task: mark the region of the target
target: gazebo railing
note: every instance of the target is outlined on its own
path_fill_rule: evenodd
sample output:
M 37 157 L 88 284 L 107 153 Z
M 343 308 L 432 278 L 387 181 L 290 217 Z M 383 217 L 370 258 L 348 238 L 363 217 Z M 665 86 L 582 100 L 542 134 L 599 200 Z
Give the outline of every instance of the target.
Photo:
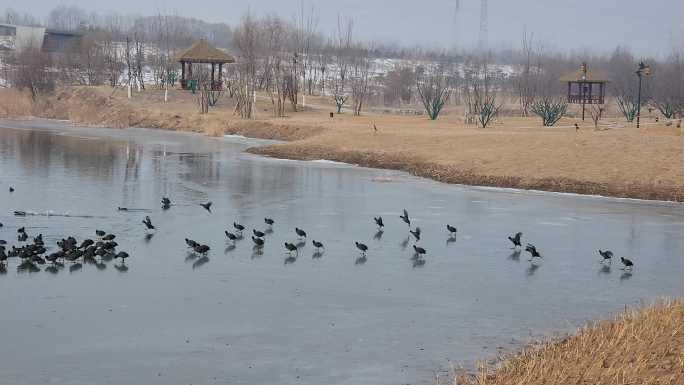
M 214 91 L 223 91 L 223 81 L 219 80 L 217 81 L 212 81 L 211 84 L 211 90 Z
M 568 102 L 571 103 L 582 104 L 583 100 L 585 104 L 604 104 L 604 97 L 600 95 L 568 95 Z
M 185 90 L 197 89 L 198 84 L 196 79 L 181 79 L 180 84 L 182 89 Z M 223 91 L 223 80 L 215 80 L 210 82 L 210 91 Z

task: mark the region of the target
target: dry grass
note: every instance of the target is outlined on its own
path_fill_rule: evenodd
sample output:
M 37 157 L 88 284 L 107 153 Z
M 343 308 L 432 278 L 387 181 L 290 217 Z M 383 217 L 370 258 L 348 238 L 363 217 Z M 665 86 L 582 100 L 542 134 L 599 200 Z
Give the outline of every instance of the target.
M 367 166 L 402 170 L 417 175 L 448 183 L 488 186 L 496 186 L 660 200 L 684 201 L 684 169 L 675 165 L 684 164 L 684 138 L 676 130 L 651 125 L 646 131 L 623 127 L 596 131 L 584 124 L 579 133 L 575 132 L 571 120 L 562 121 L 560 127 L 544 128 L 536 119 L 508 118 L 490 128 L 484 129 L 463 126 L 457 118 L 451 116 L 432 123 L 421 117 L 371 116 L 356 118 L 344 116 L 323 120 L 303 114 L 290 119 L 290 125 L 316 124 L 328 128 L 319 135 L 303 140 L 250 150 L 259 154 L 283 158 L 304 159 L 328 159 Z M 380 129 L 376 134 L 372 128 L 372 122 Z
M 497 369 L 481 366 L 478 375 L 459 375 L 454 380 L 454 385 L 661 385 L 684 385 L 684 301 L 677 300 L 658 303 L 653 306 L 626 312 L 611 321 L 603 321 L 583 328 L 576 335 L 563 340 L 531 347 L 517 355 L 503 361 Z
M 270 103 L 266 97 L 259 98 L 256 120 L 241 120 L 233 114 L 233 101 L 226 97 L 206 115 L 198 115 L 194 96 L 186 91 L 170 90 L 168 103 L 164 103 L 164 90 L 147 90 L 127 100 L 125 90 L 112 91 L 110 87 L 75 87 L 63 90 L 33 106 L 7 107 L 9 98 L 0 98 L 0 111 L 13 110 L 4 116 L 23 115 L 27 109 L 32 115 L 73 120 L 77 124 L 114 127 L 144 127 L 199 132 L 211 135 L 236 134 L 258 138 L 286 140 L 288 143 L 249 150 L 258 154 L 291 159 L 328 159 L 367 166 L 401 170 L 447 183 L 505 187 L 660 200 L 684 201 L 684 146 L 683 130 L 657 122 L 652 118 L 644 117 L 644 129 L 639 130 L 616 118 L 604 119 L 602 130 L 594 130 L 591 122 L 578 122 L 582 128 L 576 133 L 573 119 L 566 118 L 555 128 L 542 127 L 540 119 L 503 117 L 486 130 L 463 125 L 459 114 L 452 109 L 437 121 L 430 121 L 421 116 L 405 116 L 375 113 L 359 117 L 342 114 L 329 119 L 328 113 L 334 109 L 322 98 L 306 98 L 311 110 L 273 119 Z M 375 123 L 379 132 L 372 130 Z
M 8 89 L 0 89 L 0 100 L 2 101 L 0 104 L 0 117 L 6 118 L 9 117 L 20 117 L 33 115 L 33 105 L 30 96 L 27 92 L 21 92 L 15 89 Z

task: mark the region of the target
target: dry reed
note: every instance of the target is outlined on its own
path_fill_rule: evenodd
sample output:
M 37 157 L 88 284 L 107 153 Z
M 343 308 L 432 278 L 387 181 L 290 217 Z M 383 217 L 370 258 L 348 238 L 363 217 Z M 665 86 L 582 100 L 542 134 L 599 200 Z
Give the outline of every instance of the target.
M 684 384 L 684 300 L 661 301 L 651 306 L 627 311 L 610 321 L 603 321 L 583 327 L 575 336 L 530 347 L 503 362 L 496 368 L 481 364 L 476 375 L 456 375 L 453 385 L 680 385 Z

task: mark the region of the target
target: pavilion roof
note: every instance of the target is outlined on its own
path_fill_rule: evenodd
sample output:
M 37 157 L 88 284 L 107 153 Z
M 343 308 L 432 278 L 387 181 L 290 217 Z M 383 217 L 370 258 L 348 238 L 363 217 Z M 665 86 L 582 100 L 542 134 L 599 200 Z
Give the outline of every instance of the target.
M 178 56 L 178 61 L 198 63 L 234 63 L 235 61 L 234 57 L 223 51 L 218 49 L 211 45 L 204 39 L 201 39 L 196 42 L 190 47 Z
M 569 73 L 567 73 L 560 77 L 560 82 L 583 82 L 602 83 L 606 83 L 610 81 L 607 76 L 599 71 L 594 71 L 587 69 L 585 72 L 580 69 Z

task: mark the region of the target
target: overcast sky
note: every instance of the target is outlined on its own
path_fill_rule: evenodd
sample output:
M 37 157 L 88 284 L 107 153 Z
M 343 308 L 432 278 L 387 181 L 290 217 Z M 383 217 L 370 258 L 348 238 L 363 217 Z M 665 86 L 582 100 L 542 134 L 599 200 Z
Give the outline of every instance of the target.
M 637 55 L 664 55 L 674 46 L 682 47 L 684 39 L 684 0 L 489 0 L 488 39 L 490 47 L 519 47 L 524 27 L 552 50 L 603 52 L 611 50 L 618 45 L 630 46 Z M 319 16 L 319 29 L 323 32 L 333 31 L 338 14 L 354 17 L 356 37 L 366 40 L 378 40 L 406 45 L 421 45 L 437 47 L 451 47 L 456 41 L 460 46 L 473 47 L 477 45 L 479 30 L 480 0 L 460 0 L 459 26 L 455 28 L 455 0 L 303 0 L 306 8 L 314 6 Z M 42 19 L 55 4 L 76 5 L 87 10 L 103 11 L 108 10 L 145 15 L 164 10 L 211 21 L 236 24 L 249 8 L 254 14 L 275 13 L 287 18 L 293 17 L 302 0 L 89 0 L 56 1 L 52 0 L 0 0 L 0 9 L 11 8 L 36 14 Z

